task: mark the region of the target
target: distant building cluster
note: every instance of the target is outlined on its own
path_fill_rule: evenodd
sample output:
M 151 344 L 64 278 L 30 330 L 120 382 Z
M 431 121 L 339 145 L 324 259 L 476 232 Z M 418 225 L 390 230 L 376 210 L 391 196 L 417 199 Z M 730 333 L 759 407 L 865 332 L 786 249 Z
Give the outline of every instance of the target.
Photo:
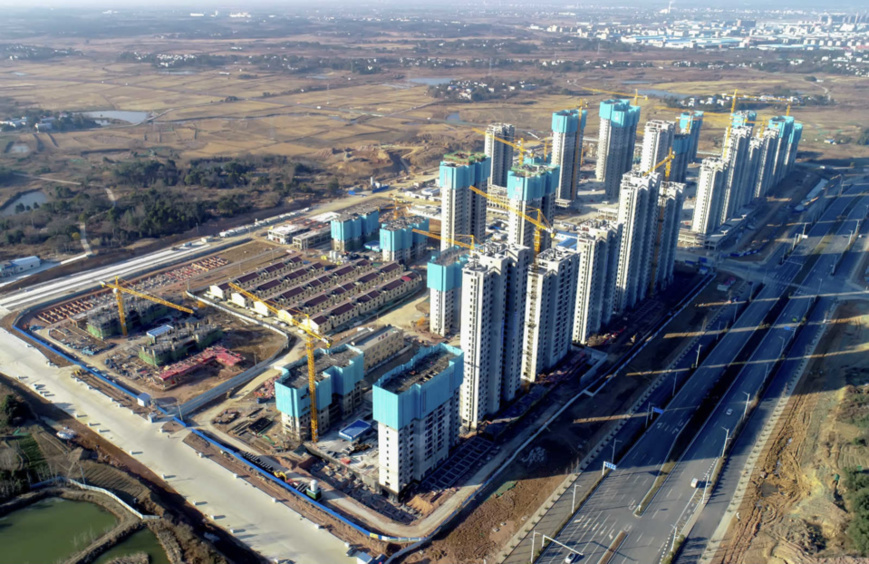
M 869 17 L 865 14 L 846 15 L 842 14 L 826 14 L 812 20 L 783 21 L 779 19 L 765 21 L 756 19 L 737 18 L 731 19 L 699 19 L 686 12 L 681 18 L 662 18 L 658 21 L 646 22 L 586 22 L 571 26 L 550 25 L 544 30 L 551 33 L 568 34 L 583 38 L 616 41 L 628 44 L 647 45 L 652 47 L 676 49 L 738 49 L 755 48 L 765 50 L 801 50 L 842 49 L 859 51 L 869 46 Z M 671 15 L 671 8 L 665 8 L 661 13 L 666 16 Z M 543 30 L 540 26 L 532 24 L 530 29 Z

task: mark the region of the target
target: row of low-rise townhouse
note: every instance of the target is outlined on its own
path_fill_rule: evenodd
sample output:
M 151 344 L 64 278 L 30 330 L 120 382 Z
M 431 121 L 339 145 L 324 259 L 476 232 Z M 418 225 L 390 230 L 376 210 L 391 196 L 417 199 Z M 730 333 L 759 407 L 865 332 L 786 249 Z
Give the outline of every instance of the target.
M 376 289 L 341 304 L 327 312 L 314 316 L 312 320 L 315 329 L 322 333 L 335 331 L 344 328 L 354 320 L 366 316 L 400 300 L 416 291 L 422 285 L 422 279 L 418 274 L 411 272 L 405 272 L 401 277 L 386 283 Z
M 334 269 L 319 263 L 313 263 L 279 277 L 270 279 L 261 275 L 260 271 L 236 279 L 234 283 L 264 300 L 276 302 L 282 307 L 300 302 L 322 293 L 325 288 L 352 285 L 360 273 L 367 273 L 374 269 L 373 264 L 365 259 Z M 232 302 L 241 307 L 252 307 L 255 312 L 265 316 L 270 314 L 267 307 L 260 302 L 249 303 L 248 298 L 238 292 L 230 291 L 228 283 L 214 287 L 209 291 L 213 296 L 226 299 L 227 294 Z
M 323 280 L 321 278 L 311 282 L 316 292 L 301 292 L 282 294 L 274 300 L 280 307 L 302 312 L 309 316 L 315 315 L 331 307 L 382 285 L 401 276 L 403 271 L 398 263 L 390 263 L 376 270 L 367 272 L 357 279 L 333 286 L 324 291 L 325 286 L 319 283 Z M 349 268 L 351 272 L 358 276 L 360 269 L 349 266 L 341 269 Z M 374 266 L 361 270 L 365 272 Z

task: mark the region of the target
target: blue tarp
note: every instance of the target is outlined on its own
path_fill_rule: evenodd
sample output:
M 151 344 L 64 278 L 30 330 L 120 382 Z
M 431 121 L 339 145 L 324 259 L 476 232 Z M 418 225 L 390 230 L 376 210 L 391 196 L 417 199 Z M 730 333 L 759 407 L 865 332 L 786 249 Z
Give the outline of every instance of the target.
M 339 431 L 339 437 L 348 441 L 354 441 L 372 428 L 372 424 L 360 419 L 358 419 L 343 429 Z

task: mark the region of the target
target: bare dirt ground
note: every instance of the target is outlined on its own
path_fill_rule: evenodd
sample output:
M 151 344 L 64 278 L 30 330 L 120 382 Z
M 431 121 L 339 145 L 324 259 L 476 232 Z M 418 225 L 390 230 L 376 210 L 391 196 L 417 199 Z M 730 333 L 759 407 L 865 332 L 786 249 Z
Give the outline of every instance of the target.
M 717 556 L 716 562 L 763 562 L 781 564 L 817 562 L 847 564 L 867 561 L 855 556 L 846 534 L 848 517 L 835 476 L 843 475 L 846 468 L 869 467 L 869 451 L 865 441 L 866 431 L 851 423 L 854 413 L 848 410 L 861 409 L 855 400 L 869 380 L 869 305 L 863 302 L 845 302 L 839 308 L 833 326 L 820 342 L 815 357 L 791 399 L 755 470 L 746 496 L 739 510 L 741 521 L 734 521 L 728 534 L 731 541 Z

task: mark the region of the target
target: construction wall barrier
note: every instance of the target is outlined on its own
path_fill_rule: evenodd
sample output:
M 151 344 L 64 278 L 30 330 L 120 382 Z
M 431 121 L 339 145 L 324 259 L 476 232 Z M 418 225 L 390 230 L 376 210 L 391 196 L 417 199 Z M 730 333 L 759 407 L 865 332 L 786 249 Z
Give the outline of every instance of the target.
M 358 524 L 351 521 L 330 508 L 297 491 L 281 480 L 264 471 L 242 458 L 234 449 L 214 440 L 197 430 L 190 427 L 182 420 L 174 415 L 173 420 L 183 427 L 189 429 L 198 436 L 218 448 L 229 453 L 241 462 L 276 483 L 299 498 L 339 520 L 365 536 L 386 542 L 410 543 L 417 542 L 424 539 L 416 537 L 395 537 L 384 535 L 370 531 Z M 134 399 L 138 398 L 137 394 L 117 383 L 103 376 L 79 360 L 59 350 L 43 339 L 14 325 L 15 330 L 26 337 L 38 342 L 42 346 L 72 363 L 87 371 L 95 377 Z M 172 416 L 170 412 L 158 405 L 153 406 L 165 416 Z

